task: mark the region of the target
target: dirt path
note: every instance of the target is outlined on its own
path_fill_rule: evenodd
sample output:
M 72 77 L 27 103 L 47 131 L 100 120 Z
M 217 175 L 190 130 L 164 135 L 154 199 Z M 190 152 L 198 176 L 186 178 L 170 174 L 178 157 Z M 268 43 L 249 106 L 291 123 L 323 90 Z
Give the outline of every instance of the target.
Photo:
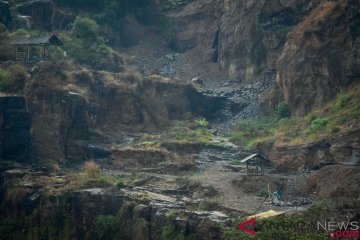
M 242 211 L 249 212 L 253 212 L 260 206 L 263 199 L 256 196 L 245 193 L 242 189 L 238 187 L 233 184 L 236 180 L 242 179 L 245 173 L 233 172 L 228 169 L 226 169 L 221 165 L 227 162 L 220 162 L 217 164 L 212 166 L 199 175 L 191 177 L 192 181 L 198 182 L 204 187 L 212 187 L 219 193 L 212 198 L 207 199 L 210 200 L 215 200 L 221 205 L 225 207 L 236 209 Z

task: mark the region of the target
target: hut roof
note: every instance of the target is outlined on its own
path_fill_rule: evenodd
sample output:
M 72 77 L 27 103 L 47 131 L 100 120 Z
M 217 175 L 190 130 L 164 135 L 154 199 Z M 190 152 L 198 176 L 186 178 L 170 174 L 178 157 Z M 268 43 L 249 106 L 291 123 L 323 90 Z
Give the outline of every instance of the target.
M 54 35 L 47 35 L 49 36 L 35 37 L 20 37 L 15 39 L 10 43 L 13 45 L 39 45 L 48 44 L 59 45 L 63 45 L 62 41 L 57 37 Z
M 245 158 L 240 161 L 242 163 L 244 163 L 254 158 L 255 157 L 259 157 L 264 160 L 266 160 L 266 158 L 265 158 L 259 154 L 255 153 L 256 154 L 249 155 L 249 156 Z

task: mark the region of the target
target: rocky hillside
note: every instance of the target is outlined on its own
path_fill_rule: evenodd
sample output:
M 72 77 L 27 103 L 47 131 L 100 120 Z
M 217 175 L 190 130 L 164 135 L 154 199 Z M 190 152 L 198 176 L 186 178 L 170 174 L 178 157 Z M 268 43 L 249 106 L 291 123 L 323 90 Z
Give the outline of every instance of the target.
M 320 107 L 333 98 L 340 89 L 359 83 L 359 73 L 360 61 L 358 52 L 359 48 L 360 25 L 359 4 L 351 1 L 339 1 L 335 2 L 326 2 L 319 5 L 297 26 L 288 35 L 287 42 L 280 58 L 277 63 L 277 70 L 278 72 L 277 81 L 283 92 L 285 101 L 288 102 L 291 109 L 294 114 L 301 115 L 305 114 L 315 107 Z
M 331 232 L 313 230 L 317 221 L 329 220 L 349 222 L 359 220 L 360 110 L 360 35 L 360 2 L 352 0 L 274 0 L 270 1 L 236 0 L 15 0 L 0 1 L 0 206 L 0 236 L 10 239 L 246 239 L 248 235 L 238 230 L 237 221 L 261 212 L 272 215 L 256 222 L 257 239 L 302 239 L 306 233 L 307 239 L 325 239 Z M 64 43 L 58 46 L 20 46 L 30 56 L 24 61 L 17 61 L 12 40 L 31 38 L 54 34 Z M 253 154 L 264 163 L 251 170 L 262 170 L 258 176 L 253 176 L 241 159 Z

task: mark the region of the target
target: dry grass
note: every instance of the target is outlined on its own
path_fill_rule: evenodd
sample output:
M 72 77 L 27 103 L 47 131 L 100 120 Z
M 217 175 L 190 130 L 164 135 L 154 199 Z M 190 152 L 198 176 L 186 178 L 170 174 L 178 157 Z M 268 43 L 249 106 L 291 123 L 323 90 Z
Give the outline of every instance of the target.
M 137 83 L 141 81 L 142 81 L 142 76 L 133 68 L 131 68 L 125 72 L 122 77 L 122 80 L 129 83 Z
M 94 162 L 96 161 L 90 160 L 92 161 L 87 161 L 85 162 L 84 167 L 85 171 L 89 178 L 94 178 L 94 179 L 98 178 L 100 173 L 100 169 L 98 165 Z
M 66 85 L 62 87 L 62 90 L 66 92 L 74 92 L 79 94 L 84 97 L 88 95 L 88 90 L 84 88 L 82 88 L 72 83 L 70 83 L 66 84 Z
M 157 75 L 154 74 L 149 76 L 146 78 L 150 80 L 151 81 L 158 82 L 167 83 L 168 83 L 172 80 L 169 78 L 164 77 Z
M 88 82 L 92 81 L 92 77 L 93 78 L 92 72 L 85 68 L 82 68 L 82 69 L 73 73 L 74 78 L 79 80 L 81 81 Z
M 318 32 L 323 24 L 330 21 L 338 16 L 340 14 L 344 11 L 338 11 L 346 7 L 347 1 L 345 0 L 339 0 L 337 1 L 328 1 L 321 3 L 308 14 L 304 19 L 293 31 L 289 33 L 288 37 L 293 39 L 300 38 L 300 39 L 306 35 L 306 33 L 313 32 Z

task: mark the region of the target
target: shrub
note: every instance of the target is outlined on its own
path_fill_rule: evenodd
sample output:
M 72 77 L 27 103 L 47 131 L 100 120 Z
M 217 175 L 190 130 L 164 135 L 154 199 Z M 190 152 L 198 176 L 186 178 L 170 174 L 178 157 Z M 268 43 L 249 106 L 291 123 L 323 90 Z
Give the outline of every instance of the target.
M 284 102 L 281 102 L 277 107 L 277 114 L 280 119 L 290 117 L 290 109 L 288 103 Z
M 99 42 L 103 39 L 99 36 L 99 29 L 97 23 L 89 18 L 87 18 L 77 17 L 74 23 L 74 26 L 72 32 L 73 35 L 78 38 L 85 38 L 91 41 Z
M 88 18 L 84 18 L 78 17 L 75 22 L 72 30 L 71 35 L 62 35 L 62 39 L 64 39 L 65 48 L 70 56 L 77 62 L 81 64 L 91 65 L 93 69 L 98 69 L 110 71 L 122 71 L 125 63 L 124 59 L 115 51 L 111 48 L 105 45 L 103 38 L 100 36 L 96 22 Z
M 252 145 L 253 146 L 260 140 L 272 135 L 276 132 L 277 122 L 273 119 L 269 118 L 269 119 L 265 118 L 265 119 L 242 120 L 236 123 L 235 132 L 231 136 L 231 141 L 239 143 L 248 148 Z
M 335 106 L 335 110 L 338 111 L 345 107 L 350 103 L 353 98 L 353 97 L 347 94 L 346 94 L 342 91 L 341 91 L 337 94 Z
M 5 30 L 6 28 L 5 27 L 4 25 L 0 23 L 0 40 L 1 38 L 0 45 L 0 61 L 14 60 L 15 54 L 15 49 L 14 45 L 11 45 L 10 42 L 9 33 Z
M 116 188 L 121 189 L 121 188 L 125 188 L 126 186 L 124 182 L 122 181 L 118 181 L 116 184 Z
M 97 178 L 100 172 L 100 168 L 98 166 L 95 162 L 96 161 L 86 161 L 84 165 L 86 174 L 87 174 L 89 178 Z
M 8 71 L 10 72 L 10 80 L 8 83 L 7 87 L 7 91 L 15 92 L 19 90 L 23 89 L 28 73 L 27 74 L 27 69 L 21 65 L 17 64 L 14 64 L 8 67 Z
M 9 71 L 5 69 L 0 68 L 0 92 L 5 91 L 6 89 L 7 84 L 9 81 L 11 77 L 11 75 Z
M 209 122 L 204 118 L 198 118 L 200 119 L 196 119 L 195 121 L 198 127 L 203 128 L 207 127 L 209 124 Z
M 96 218 L 95 223 L 95 229 L 94 234 L 97 239 L 113 239 L 115 238 L 116 228 L 116 220 L 114 216 L 110 215 L 100 215 Z
M 327 125 L 329 121 L 327 119 L 317 118 L 311 122 L 310 129 L 315 132 L 316 131 L 317 131 L 323 128 Z

